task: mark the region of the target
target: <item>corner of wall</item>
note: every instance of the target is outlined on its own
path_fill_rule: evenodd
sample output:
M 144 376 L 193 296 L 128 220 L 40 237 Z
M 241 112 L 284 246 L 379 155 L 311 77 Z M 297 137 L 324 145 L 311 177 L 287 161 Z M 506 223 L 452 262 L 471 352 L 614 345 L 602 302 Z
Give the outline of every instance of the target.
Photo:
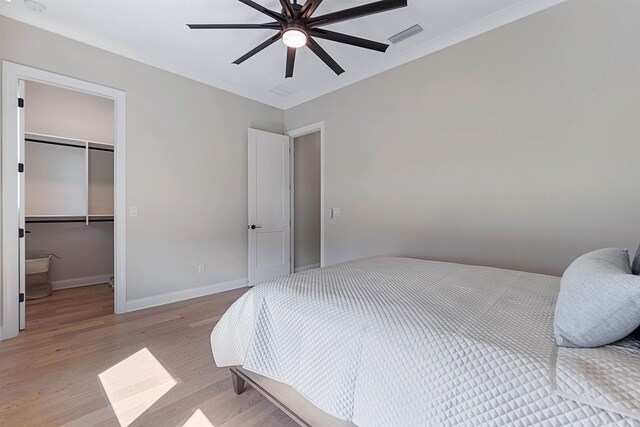
M 3 313 L 3 302 L 2 298 L 3 294 L 2 271 L 3 273 L 2 264 L 2 247 L 0 244 L 0 340 L 2 340 L 4 336 L 2 331 Z M 4 57 L 4 48 L 3 41 L 5 40 L 4 33 L 4 17 L 0 15 L 0 64 Z M 2 103 L 0 102 L 0 143 L 2 139 L 1 134 L 2 136 Z M 2 71 L 0 65 L 0 100 L 2 99 Z M 2 172 L 1 167 L 2 155 L 0 149 L 0 176 Z M 2 202 L 0 199 L 0 213 L 2 210 Z M 2 238 L 2 234 L 0 229 L 0 242 Z M 0 186 L 2 183 L 0 179 Z

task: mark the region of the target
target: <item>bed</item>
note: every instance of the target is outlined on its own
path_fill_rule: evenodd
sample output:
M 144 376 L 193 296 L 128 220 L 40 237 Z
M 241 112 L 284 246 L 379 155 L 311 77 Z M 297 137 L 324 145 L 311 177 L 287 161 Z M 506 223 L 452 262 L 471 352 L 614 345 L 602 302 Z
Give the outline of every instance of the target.
M 373 257 L 281 277 L 253 287 L 230 307 L 212 331 L 211 344 L 216 365 L 230 367 L 236 391 L 241 392 L 245 380 L 303 425 L 411 426 L 440 425 L 640 426 L 640 344 L 631 340 L 596 349 L 557 348 L 553 334 L 553 312 L 561 278 L 493 268 L 392 257 Z

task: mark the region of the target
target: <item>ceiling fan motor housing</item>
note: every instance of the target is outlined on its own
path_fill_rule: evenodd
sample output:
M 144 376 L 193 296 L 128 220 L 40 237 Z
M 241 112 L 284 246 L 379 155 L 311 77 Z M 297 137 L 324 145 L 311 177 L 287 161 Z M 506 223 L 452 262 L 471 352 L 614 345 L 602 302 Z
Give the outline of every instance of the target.
M 284 32 L 291 30 L 295 30 L 304 32 L 306 35 L 308 32 L 307 28 L 304 24 L 296 22 L 291 22 L 293 23 L 286 24 L 283 29 L 283 33 Z
M 296 0 L 294 0 L 292 4 L 292 7 L 297 16 L 301 15 L 299 13 L 302 9 L 302 5 L 298 4 Z M 282 14 L 286 16 L 286 12 L 284 8 L 281 11 Z

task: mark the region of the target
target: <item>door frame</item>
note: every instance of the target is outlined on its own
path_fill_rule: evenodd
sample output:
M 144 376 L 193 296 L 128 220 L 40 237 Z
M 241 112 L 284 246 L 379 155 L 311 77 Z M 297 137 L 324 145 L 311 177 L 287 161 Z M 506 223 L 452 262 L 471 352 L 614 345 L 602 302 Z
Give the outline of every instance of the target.
M 321 121 L 284 132 L 290 139 L 291 154 L 290 159 L 290 184 L 291 182 L 290 197 L 291 202 L 290 215 L 291 263 L 290 272 L 294 273 L 295 267 L 294 236 L 295 228 L 294 215 L 295 211 L 294 198 L 294 139 L 300 137 L 316 132 L 320 132 L 320 219 L 320 267 L 325 267 L 325 170 L 325 121 Z
M 126 313 L 126 92 L 117 89 L 2 60 L 2 297 L 2 313 L 3 319 L 1 340 L 19 335 L 18 311 L 19 249 L 18 232 L 19 224 L 17 159 L 18 159 L 19 137 L 16 98 L 19 80 L 37 82 L 82 92 L 114 100 L 114 148 L 115 152 L 114 173 L 114 263 L 114 308 L 116 313 Z

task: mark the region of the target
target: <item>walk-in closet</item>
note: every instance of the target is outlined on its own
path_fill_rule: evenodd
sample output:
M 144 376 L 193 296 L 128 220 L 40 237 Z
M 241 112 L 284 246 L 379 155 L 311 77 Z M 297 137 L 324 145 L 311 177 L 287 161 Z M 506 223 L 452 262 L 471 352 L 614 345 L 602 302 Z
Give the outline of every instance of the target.
M 66 89 L 27 81 L 25 89 L 24 190 L 25 233 L 26 327 L 48 327 L 71 320 L 113 313 L 114 236 L 114 108 L 112 100 Z

